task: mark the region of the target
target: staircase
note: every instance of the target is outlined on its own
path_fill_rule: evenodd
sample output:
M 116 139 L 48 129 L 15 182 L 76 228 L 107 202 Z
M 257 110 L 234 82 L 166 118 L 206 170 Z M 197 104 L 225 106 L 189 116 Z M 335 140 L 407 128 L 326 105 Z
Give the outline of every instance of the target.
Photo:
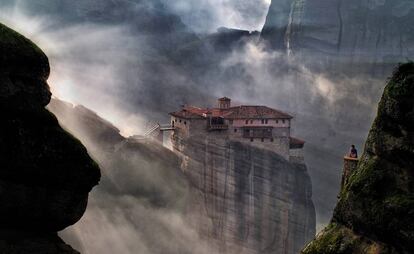
M 166 124 L 160 125 L 162 124 L 157 123 L 149 128 L 143 135 L 145 139 L 151 138 L 152 139 L 156 139 L 160 141 L 161 142 L 163 142 L 163 133 L 166 131 L 172 131 L 175 129 L 172 125 Z
M 144 137 L 153 137 L 158 135 L 160 130 L 161 126 L 160 124 L 156 124 L 151 127 L 144 133 Z

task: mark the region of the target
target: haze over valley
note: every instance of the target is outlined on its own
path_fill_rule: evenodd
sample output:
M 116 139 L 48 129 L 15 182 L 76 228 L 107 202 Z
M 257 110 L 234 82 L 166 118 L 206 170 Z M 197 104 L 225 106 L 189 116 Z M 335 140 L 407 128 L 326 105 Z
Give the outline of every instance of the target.
M 80 222 L 60 233 L 65 241 L 83 253 L 169 253 L 209 253 L 216 247 L 223 253 L 271 253 L 277 250 L 295 253 L 331 220 L 340 187 L 343 157 L 353 143 L 361 152 L 376 112 L 387 78 L 398 63 L 414 60 L 414 4 L 404 0 L 311 1 L 307 0 L 177 0 L 89 0 L 81 1 L 59 0 L 1 0 L 0 22 L 29 38 L 39 46 L 49 58 L 51 71 L 48 81 L 54 98 L 48 107 L 64 128 L 81 140 L 101 168 L 102 176 L 101 184 L 92 191 L 89 206 Z M 231 143 L 211 143 L 191 138 L 183 140 L 181 153 L 191 158 L 186 165 L 177 154 L 158 144 L 137 141 L 132 137 L 143 134 L 156 123 L 169 124 L 171 120 L 169 113 L 190 105 L 211 108 L 217 105 L 216 99 L 225 96 L 231 98 L 233 105 L 261 105 L 281 110 L 292 116 L 291 135 L 305 140 L 303 168 L 280 161 L 279 157 Z M 265 187 L 279 192 L 267 200 L 267 189 L 259 193 L 243 189 L 223 194 L 220 176 L 206 174 L 203 182 L 188 171 L 202 174 L 200 165 L 213 171 L 229 173 L 242 186 L 257 186 L 248 182 L 249 167 L 257 166 L 265 179 L 271 183 Z M 262 159 L 258 162 L 236 167 L 237 153 L 248 153 Z M 249 239 L 241 250 L 231 248 L 238 244 L 231 239 L 238 237 Z M 203 149 L 217 151 L 211 154 L 211 163 L 204 163 Z M 290 240 L 258 236 L 270 235 L 273 229 Z M 219 179 L 211 192 L 204 189 L 210 179 Z M 268 229 L 259 219 L 279 222 Z M 255 233 L 240 236 L 246 227 L 255 228 Z M 248 216 L 240 215 L 232 210 L 233 206 L 245 211 Z M 292 180 L 285 189 L 279 177 Z M 189 211 L 188 204 L 193 204 L 197 211 Z M 250 198 L 261 201 L 251 206 Z M 199 225 L 187 218 L 197 218 Z M 233 166 L 222 166 L 223 160 Z M 117 244 L 108 244 L 117 238 Z M 205 226 L 207 233 L 199 228 Z

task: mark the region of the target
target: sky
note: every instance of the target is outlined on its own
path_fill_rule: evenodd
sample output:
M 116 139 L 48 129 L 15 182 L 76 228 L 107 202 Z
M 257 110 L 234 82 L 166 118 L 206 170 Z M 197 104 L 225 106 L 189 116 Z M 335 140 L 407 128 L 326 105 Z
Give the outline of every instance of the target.
M 52 10 L 60 7 L 58 2 L 47 0 L 39 0 L 35 3 L 25 0 L 1 0 L 9 4 L 7 8 L 0 8 L 0 20 L 31 39 L 45 51 L 49 58 L 52 67 L 49 83 L 54 96 L 76 104 L 82 104 L 94 110 L 121 128 L 122 132 L 125 136 L 133 135 L 142 131 L 139 126 L 148 120 L 138 112 L 125 112 L 125 108 L 129 106 L 130 102 L 117 93 L 127 90 L 131 86 L 142 86 L 137 79 L 124 77 L 135 75 L 124 72 L 134 64 L 139 69 L 146 69 L 141 64 L 142 58 L 152 53 L 144 36 L 132 34 L 128 25 L 122 24 L 108 25 L 89 22 L 67 25 L 64 20 L 61 24 L 63 18 L 60 13 Z M 179 16 L 184 24 L 197 34 L 214 33 L 219 27 L 228 27 L 249 30 L 260 30 L 263 26 L 271 0 L 179 0 L 175 1 L 161 0 L 170 12 Z M 74 4 L 76 10 L 68 11 L 68 16 L 89 9 L 100 8 L 101 2 L 94 0 L 87 0 Z M 175 70 L 168 70 L 168 75 L 179 83 L 186 78 L 178 75 Z M 134 0 L 150 5 L 155 2 L 142 0 Z

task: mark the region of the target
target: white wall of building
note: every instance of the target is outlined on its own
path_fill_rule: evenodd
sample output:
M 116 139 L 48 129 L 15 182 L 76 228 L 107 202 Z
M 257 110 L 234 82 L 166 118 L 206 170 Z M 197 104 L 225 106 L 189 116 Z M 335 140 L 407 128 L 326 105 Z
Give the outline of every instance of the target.
M 208 131 L 207 119 L 181 119 L 177 117 L 171 117 L 171 121 L 176 128 L 175 135 L 179 135 L 184 138 L 192 136 L 201 136 L 205 135 L 210 137 L 215 136 L 219 139 L 227 139 L 243 143 L 262 149 L 270 150 L 279 154 L 287 160 L 289 160 L 291 155 L 289 150 L 290 124 L 289 120 L 282 121 L 270 120 L 266 123 L 262 124 L 262 120 L 253 120 L 252 124 L 249 119 L 247 126 L 245 120 L 234 120 L 232 123 L 228 121 L 229 127 L 227 130 L 212 131 Z M 272 134 L 273 138 L 254 138 L 253 139 L 243 137 L 243 127 L 247 128 L 250 127 L 273 127 Z
M 262 119 L 244 119 L 242 120 L 233 120 L 232 124 L 230 121 L 229 125 L 230 125 L 237 128 L 238 127 L 247 127 L 251 126 L 256 127 L 262 127 L 266 126 L 278 128 L 286 128 L 290 127 L 290 120 L 288 119 L 277 119 L 279 120 L 273 119 L 266 119 L 263 124 Z

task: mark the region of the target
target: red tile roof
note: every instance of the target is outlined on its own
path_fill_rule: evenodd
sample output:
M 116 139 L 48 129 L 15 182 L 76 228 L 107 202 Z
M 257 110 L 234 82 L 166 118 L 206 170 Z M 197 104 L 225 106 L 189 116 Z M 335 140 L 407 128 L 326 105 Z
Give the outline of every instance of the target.
M 303 147 L 305 143 L 306 142 L 297 138 L 291 137 L 290 138 L 290 148 L 292 149 L 303 148 Z
M 275 109 L 270 108 L 266 106 L 239 106 L 235 107 L 230 107 L 232 108 L 222 110 L 225 118 L 234 119 L 253 119 L 257 118 L 262 119 L 292 119 L 293 117 L 288 114 L 285 113 Z
M 170 113 L 170 115 L 181 118 L 190 119 L 201 119 L 205 117 L 205 114 L 207 114 L 209 110 L 207 109 L 203 109 L 195 107 L 190 106 L 186 106 L 180 111 Z
M 212 109 L 206 109 L 189 106 L 185 106 L 181 111 L 170 113 L 173 116 L 189 119 L 205 118 L 207 114 L 212 114 L 213 117 L 222 117 L 226 119 L 292 119 L 293 117 L 285 113 L 275 109 L 270 108 L 266 106 L 241 106 L 233 107 L 226 109 L 220 109 L 216 108 Z

